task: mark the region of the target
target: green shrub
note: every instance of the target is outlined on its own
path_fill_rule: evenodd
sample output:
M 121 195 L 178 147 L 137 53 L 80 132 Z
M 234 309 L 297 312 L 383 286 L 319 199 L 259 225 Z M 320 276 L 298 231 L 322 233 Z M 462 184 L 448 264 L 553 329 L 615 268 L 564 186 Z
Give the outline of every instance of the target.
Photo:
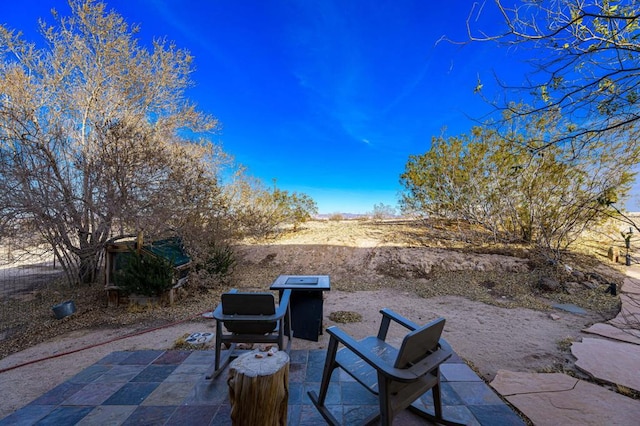
M 201 266 L 204 269 L 211 275 L 223 278 L 231 274 L 236 263 L 235 255 L 231 247 L 227 245 L 217 245 L 212 243 L 209 247 L 206 258 Z
M 114 272 L 114 283 L 126 294 L 136 294 L 144 296 L 158 296 L 172 287 L 173 283 L 173 270 L 171 262 L 167 260 L 144 251 L 139 252 L 132 250 L 127 257 L 122 268 Z

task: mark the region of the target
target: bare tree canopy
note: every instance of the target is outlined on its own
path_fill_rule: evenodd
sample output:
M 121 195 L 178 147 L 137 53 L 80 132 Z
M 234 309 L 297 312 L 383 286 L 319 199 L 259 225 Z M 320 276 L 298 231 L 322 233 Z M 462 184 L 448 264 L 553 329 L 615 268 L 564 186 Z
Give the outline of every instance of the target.
M 41 21 L 42 44 L 28 43 L 20 34 L 0 25 L 0 202 L 2 206 L 0 225 L 40 234 L 50 245 L 72 281 L 94 281 L 103 247 L 113 235 L 143 227 L 175 226 L 217 194 L 217 160 L 222 154 L 205 138 L 218 124 L 214 118 L 200 112 L 184 93 L 191 86 L 192 58 L 189 53 L 162 39 L 154 40 L 150 49 L 141 46 L 135 36 L 139 28 L 127 24 L 120 15 L 107 9 L 105 4 L 92 0 L 70 0 L 71 16 L 63 17 L 53 11 L 53 26 Z
M 499 34 L 491 34 L 485 29 L 473 27 L 472 16 L 482 11 L 484 4 L 475 6 L 468 20 L 469 37 L 473 41 L 495 41 L 514 48 L 532 47 L 530 54 L 533 70 L 525 85 L 517 87 L 502 85 L 504 97 L 495 105 L 516 115 L 537 115 L 554 110 L 561 113 L 562 133 L 530 142 L 532 150 L 540 150 L 557 143 L 570 143 L 579 155 L 581 149 L 599 139 L 636 141 L 640 106 L 640 0 L 559 0 L 555 1 L 521 0 L 514 4 L 498 0 L 494 0 L 506 23 L 506 30 Z M 519 102 L 533 95 L 534 102 L 525 101 L 528 105 Z

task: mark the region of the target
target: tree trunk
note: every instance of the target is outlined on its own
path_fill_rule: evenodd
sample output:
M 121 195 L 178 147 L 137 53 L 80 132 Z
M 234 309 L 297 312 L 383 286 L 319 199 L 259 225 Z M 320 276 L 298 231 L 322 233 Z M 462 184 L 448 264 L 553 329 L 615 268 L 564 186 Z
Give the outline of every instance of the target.
M 99 263 L 98 258 L 100 254 L 96 251 L 98 250 L 94 248 L 92 249 L 88 249 L 83 252 L 79 255 L 78 266 L 78 279 L 81 284 L 90 284 L 94 283 L 98 275 L 99 271 Z
M 266 352 L 253 351 L 239 357 L 231 363 L 228 381 L 232 424 L 244 426 L 287 426 L 289 360 L 289 356 L 283 351 L 279 351 L 269 357 Z

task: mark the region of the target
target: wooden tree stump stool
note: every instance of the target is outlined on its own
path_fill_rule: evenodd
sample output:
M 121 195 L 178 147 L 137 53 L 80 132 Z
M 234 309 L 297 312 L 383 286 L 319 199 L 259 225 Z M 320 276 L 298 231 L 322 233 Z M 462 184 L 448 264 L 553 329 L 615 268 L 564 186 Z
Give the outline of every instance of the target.
M 231 408 L 231 419 L 233 425 L 250 426 L 263 426 L 278 425 L 285 426 L 287 422 L 287 415 L 289 386 L 289 357 L 285 351 L 278 351 L 269 356 L 267 352 L 256 350 L 242 355 L 234 360 L 230 365 L 228 383 Z

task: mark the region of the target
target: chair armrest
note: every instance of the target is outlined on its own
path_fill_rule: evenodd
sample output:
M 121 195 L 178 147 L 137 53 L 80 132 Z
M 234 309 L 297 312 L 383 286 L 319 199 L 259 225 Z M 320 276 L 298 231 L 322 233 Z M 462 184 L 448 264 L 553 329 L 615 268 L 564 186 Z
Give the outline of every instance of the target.
M 410 330 L 413 331 L 419 328 L 420 326 L 412 321 L 408 320 L 390 309 L 386 308 L 379 311 L 383 316 L 388 318 L 392 320 Z
M 451 346 L 444 338 L 440 338 L 438 343 L 439 347 L 440 347 L 449 352 L 451 352 L 452 355 L 454 352 Z
M 438 349 L 424 358 L 420 361 L 413 365 L 408 368 L 408 370 L 413 372 L 418 375 L 422 375 L 433 370 L 437 368 L 444 362 L 451 357 L 453 353 L 447 343 L 447 347 L 443 347 L 439 345 Z
M 291 289 L 285 289 L 282 294 L 280 298 L 279 304 L 277 309 L 275 314 L 279 317 L 283 317 L 287 312 L 288 307 L 291 293 Z
M 377 338 L 385 342 L 390 324 L 392 320 L 397 323 L 412 331 L 416 330 L 419 326 L 419 325 L 405 318 L 393 311 L 386 308 L 379 311 L 383 315 L 378 331 Z
M 358 342 L 349 335 L 334 325 L 325 330 L 330 334 L 331 339 L 335 339 L 359 357 L 376 370 L 380 372 L 387 377 L 395 381 L 404 382 L 411 382 L 418 378 L 419 376 L 409 369 L 399 369 L 395 368 L 373 353 L 362 351 Z

